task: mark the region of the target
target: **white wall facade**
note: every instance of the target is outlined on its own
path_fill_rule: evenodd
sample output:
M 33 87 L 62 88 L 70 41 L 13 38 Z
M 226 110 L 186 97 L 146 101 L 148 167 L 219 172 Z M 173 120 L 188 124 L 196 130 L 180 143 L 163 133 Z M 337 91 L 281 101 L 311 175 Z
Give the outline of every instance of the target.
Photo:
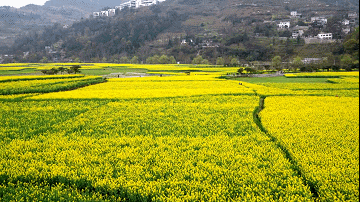
M 332 33 L 319 33 L 317 37 L 320 39 L 332 39 L 333 35 L 332 37 Z
M 280 22 L 278 25 L 279 28 L 289 28 L 290 26 L 290 22 Z

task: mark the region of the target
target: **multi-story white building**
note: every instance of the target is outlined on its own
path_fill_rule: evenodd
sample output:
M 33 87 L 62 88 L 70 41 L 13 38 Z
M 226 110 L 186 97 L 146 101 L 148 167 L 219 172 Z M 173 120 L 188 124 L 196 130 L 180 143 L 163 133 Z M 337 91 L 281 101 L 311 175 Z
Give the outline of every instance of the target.
M 301 61 L 305 64 L 316 63 L 320 63 L 323 59 L 324 58 L 305 58 Z
M 301 13 L 297 13 L 297 11 L 291 11 L 290 14 L 292 18 L 300 18 L 302 14 Z
M 133 0 L 120 4 L 120 10 L 121 10 L 127 7 L 130 8 L 136 8 L 136 4 L 137 4 L 136 0 Z
M 348 12 L 348 17 L 351 18 L 357 18 L 358 16 L 359 15 L 355 12 L 350 12 L 349 14 Z
M 138 8 L 144 6 L 150 6 L 158 3 L 161 2 L 166 1 L 164 0 L 130 0 L 130 1 L 120 4 L 120 6 L 116 6 L 115 8 L 121 10 L 125 8 L 125 7 L 134 8 Z
M 99 17 L 100 16 L 100 12 L 93 12 L 93 16 L 95 17 Z
M 292 34 L 292 38 L 303 37 L 301 36 L 305 33 L 304 32 L 303 30 L 295 30 L 297 31 L 293 31 Z
M 350 23 L 350 21 L 346 19 L 345 18 L 342 22 L 343 25 L 349 25 Z
M 333 36 L 332 33 L 324 33 L 322 32 L 320 33 L 316 36 L 320 39 L 332 39 Z
M 100 16 L 104 17 L 108 17 L 109 16 L 109 12 L 107 11 L 101 11 L 100 14 Z
M 109 16 L 114 16 L 116 14 L 116 10 L 114 9 L 108 9 L 108 12 Z
M 120 5 L 115 7 L 115 9 L 109 9 L 106 11 L 97 12 L 93 12 L 93 16 L 96 17 L 98 17 L 103 16 L 101 17 L 115 16 L 116 12 L 116 10 L 121 10 L 125 8 L 134 8 L 132 9 L 138 8 L 144 6 L 150 6 L 157 3 L 165 1 L 166 0 L 130 0 L 130 1 L 120 4 Z
M 280 22 L 280 23 L 276 25 L 280 28 L 289 28 L 290 26 L 290 22 Z
M 315 22 L 318 21 L 322 23 L 323 24 L 327 24 L 327 19 L 324 17 L 311 17 L 311 22 Z

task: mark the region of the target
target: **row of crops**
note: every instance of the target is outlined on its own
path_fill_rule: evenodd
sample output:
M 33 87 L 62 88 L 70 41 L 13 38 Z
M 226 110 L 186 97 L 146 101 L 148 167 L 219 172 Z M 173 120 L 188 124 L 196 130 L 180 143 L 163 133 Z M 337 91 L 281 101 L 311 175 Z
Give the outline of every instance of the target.
M 0 97 L 0 201 L 199 201 L 357 201 L 359 194 L 359 106 L 358 71 L 343 75 L 331 76 L 332 82 L 318 83 L 255 83 L 217 79 L 218 73 L 210 72 L 206 75 L 114 79 L 77 89 L 58 92 L 51 90 L 53 85 L 76 82 L 88 81 L 99 77 L 54 78 L 26 80 L 7 80 L 0 84 L 3 93 Z M 258 115 L 261 127 L 256 124 L 256 110 L 260 97 L 264 98 L 264 109 Z M 49 91 L 20 91 L 27 88 L 41 89 L 39 86 Z
M 80 76 L 75 76 L 56 77 L 49 77 L 51 78 L 44 77 L 40 77 L 37 79 L 33 76 L 31 77 L 26 77 L 22 79 L 18 77 L 15 77 L 6 79 L 2 78 L 0 89 L 0 95 L 24 94 L 27 93 L 43 93 L 60 91 L 73 89 L 94 84 L 103 82 L 105 80 L 101 77 L 97 76 L 86 76 L 88 77 Z

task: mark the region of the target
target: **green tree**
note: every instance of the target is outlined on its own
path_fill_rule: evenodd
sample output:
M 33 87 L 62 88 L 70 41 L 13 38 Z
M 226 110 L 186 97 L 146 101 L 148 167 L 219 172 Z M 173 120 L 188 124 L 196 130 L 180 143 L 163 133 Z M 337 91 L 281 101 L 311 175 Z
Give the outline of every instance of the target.
M 103 63 L 106 63 L 107 62 L 107 58 L 105 57 L 103 57 L 102 60 Z
M 150 57 L 146 58 L 146 63 L 149 64 L 153 64 L 153 57 Z
M 159 62 L 159 56 L 155 55 L 153 57 L 149 57 L 146 59 L 146 63 L 149 64 L 158 64 Z
M 239 61 L 235 58 L 232 58 L 231 61 L 232 62 L 230 62 L 233 67 L 237 67 L 239 65 Z
M 60 71 L 56 68 L 51 68 L 49 72 L 49 74 L 56 74 Z
M 119 62 L 125 64 L 131 63 L 130 62 L 129 60 L 128 57 L 124 56 L 122 57 L 121 57 Z
M 292 67 L 295 72 L 296 70 L 302 68 L 300 67 L 304 65 L 301 58 L 298 56 L 294 58 L 292 63 Z
M 353 60 L 351 56 L 352 55 L 346 54 L 344 54 L 341 58 L 341 67 L 347 70 L 348 71 L 350 71 L 353 64 Z
M 203 59 L 201 55 L 199 55 L 192 60 L 192 64 L 201 64 Z
M 222 57 L 218 57 L 216 61 L 216 65 L 220 65 L 224 66 L 225 62 L 225 61 Z
M 203 59 L 201 62 L 201 64 L 205 64 L 209 65 L 210 63 L 207 59 Z
M 246 67 L 245 69 L 246 73 L 251 74 L 255 73 L 256 72 L 255 68 L 251 67 Z
M 272 67 L 278 71 L 280 71 L 282 69 L 281 62 L 281 56 L 275 56 L 272 60 Z
M 40 61 L 40 63 L 47 63 L 48 62 L 48 58 L 44 56 Z
M 79 65 L 74 65 L 70 67 L 71 72 L 76 74 L 82 72 L 80 70 L 81 66 Z
M 158 60 L 158 63 L 161 64 L 168 64 L 169 63 L 169 59 L 167 55 L 161 55 Z
M 80 63 L 81 61 L 79 57 L 76 57 L 74 60 L 75 63 Z
M 245 69 L 242 67 L 241 67 L 236 71 L 240 74 L 244 74 L 243 73 Z
M 168 63 L 172 64 L 176 64 L 176 60 L 175 60 L 174 56 L 170 56 L 169 60 L 170 62 Z
M 139 62 L 139 58 L 137 56 L 133 56 L 133 57 L 130 62 L 132 64 L 138 64 Z
M 61 75 L 65 70 L 66 72 L 66 68 L 65 68 L 61 66 L 61 67 L 58 68 L 58 70 L 60 73 Z
M 119 63 L 118 55 L 113 55 L 112 57 L 111 55 L 110 61 L 114 63 Z
M 359 59 L 359 28 L 356 28 L 352 33 L 347 36 L 343 44 L 345 51 L 352 56 L 355 63 L 358 63 Z

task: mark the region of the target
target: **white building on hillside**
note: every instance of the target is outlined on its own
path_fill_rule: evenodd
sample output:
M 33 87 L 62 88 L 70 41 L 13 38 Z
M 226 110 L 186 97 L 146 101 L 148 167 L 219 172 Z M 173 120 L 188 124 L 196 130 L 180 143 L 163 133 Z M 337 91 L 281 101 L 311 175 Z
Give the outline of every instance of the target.
M 97 12 L 93 12 L 93 16 L 96 17 L 102 17 L 115 16 L 116 12 L 116 10 L 121 10 L 125 8 L 131 8 L 135 9 L 144 6 L 150 6 L 156 4 L 160 2 L 164 2 L 166 0 L 130 0 L 115 7 L 115 9 L 109 9 L 106 11 Z
M 305 58 L 301 61 L 305 64 L 316 63 L 320 63 L 323 59 L 324 58 Z
M 293 31 L 292 34 L 292 38 L 303 37 L 301 36 L 305 33 L 304 32 L 303 30 L 295 30 L 297 31 Z
M 351 22 L 347 19 L 344 19 L 342 22 L 343 25 L 349 25 L 350 23 Z
M 318 21 L 322 23 L 323 24 L 327 24 L 327 19 L 324 17 L 311 17 L 311 22 L 315 22 Z
M 291 11 L 291 13 L 290 14 L 292 18 L 301 18 L 302 13 L 301 15 L 301 13 L 297 13 L 297 11 Z
M 100 16 L 100 12 L 93 12 L 93 16 L 95 17 L 99 17 Z
M 116 14 L 116 10 L 114 9 L 108 9 L 108 12 L 109 16 L 114 16 Z
M 351 18 L 357 18 L 358 16 L 359 15 L 355 12 L 350 12 L 349 14 L 348 12 L 348 17 Z
M 322 32 L 320 33 L 316 36 L 320 39 L 332 39 L 333 36 L 332 33 L 324 33 Z
M 100 16 L 104 17 L 108 17 L 109 16 L 109 12 L 107 11 L 101 11 L 100 14 Z
M 130 1 L 120 4 L 120 6 L 116 6 L 115 8 L 121 10 L 125 8 L 126 7 L 133 8 L 137 8 L 145 6 L 149 6 L 162 2 L 166 1 L 164 0 L 130 0 Z
M 290 26 L 290 22 L 280 22 L 277 26 L 280 28 L 289 28 Z
M 133 0 L 120 4 L 120 10 L 121 10 L 127 7 L 130 8 L 136 8 L 136 0 Z

